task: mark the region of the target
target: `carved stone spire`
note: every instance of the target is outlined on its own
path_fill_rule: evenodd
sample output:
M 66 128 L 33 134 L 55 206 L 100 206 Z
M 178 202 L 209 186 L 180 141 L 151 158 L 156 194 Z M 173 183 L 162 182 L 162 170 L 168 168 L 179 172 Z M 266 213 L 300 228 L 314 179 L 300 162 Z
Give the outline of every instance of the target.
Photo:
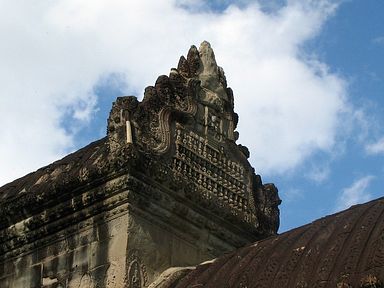
M 177 70 L 173 68 L 168 76 L 160 75 L 153 86 L 146 87 L 142 102 L 133 96 L 118 97 L 114 103 L 108 120 L 108 136 L 89 145 L 0 189 L 0 287 L 65 287 L 145 287 L 167 268 L 193 265 L 277 233 L 280 198 L 274 185 L 264 185 L 248 161 L 249 152 L 245 147 L 236 144 L 237 115 L 234 111 L 232 90 L 227 87 L 223 70 L 217 65 L 214 54 L 208 42 L 203 42 L 199 50 L 193 45 L 186 58 L 181 56 Z
M 201 82 L 201 86 L 204 90 L 212 92 L 211 93 L 207 92 L 204 93 L 203 98 L 205 100 L 212 101 L 212 99 L 206 99 L 210 97 L 218 97 L 225 101 L 228 101 L 228 97 L 226 91 L 226 83 L 223 69 L 217 65 L 214 53 L 209 43 L 205 41 L 200 45 L 199 53 L 201 64 L 199 72 L 198 77 Z
M 118 98 L 112 109 L 108 122 L 108 134 L 112 150 L 126 144 L 128 138 L 141 147 L 146 147 L 155 152 L 164 153 L 170 146 L 169 117 L 181 117 L 195 123 L 195 129 L 204 131 L 205 137 L 213 136 L 221 141 L 233 141 L 237 139 L 234 132 L 237 124 L 237 115 L 233 110 L 233 92 L 227 85 L 223 69 L 217 65 L 214 53 L 209 43 L 205 41 L 200 45 L 199 51 L 195 46 L 191 46 L 186 59 L 183 55 L 180 59 L 177 69 L 172 69 L 169 76 L 161 75 L 157 80 L 155 86 L 146 87 L 143 101 L 139 103 L 134 97 Z M 126 134 L 125 123 L 131 123 L 132 136 L 127 138 Z
M 119 97 L 113 106 L 108 122 L 108 135 L 110 151 L 114 153 L 125 147 L 134 147 L 152 163 L 159 163 L 166 166 L 162 168 L 154 164 L 149 165 L 145 172 L 159 177 L 159 171 L 168 170 L 167 174 L 187 183 L 182 194 L 186 197 L 192 197 L 203 206 L 208 206 L 219 214 L 228 214 L 241 223 L 252 226 L 259 233 L 272 234 L 277 231 L 279 220 L 279 211 L 277 207 L 280 203 L 275 186 L 263 186 L 260 177 L 256 177 L 254 171 L 247 159 L 250 153 L 246 147 L 236 144 L 237 136 L 236 128 L 238 117 L 234 110 L 232 89 L 228 88 L 223 69 L 217 65 L 214 53 L 209 43 L 204 41 L 198 50 L 194 45 L 188 50 L 187 58 L 181 56 L 177 69 L 172 69 L 169 76 L 159 76 L 154 86 L 146 87 L 143 101 L 139 102 L 135 97 Z

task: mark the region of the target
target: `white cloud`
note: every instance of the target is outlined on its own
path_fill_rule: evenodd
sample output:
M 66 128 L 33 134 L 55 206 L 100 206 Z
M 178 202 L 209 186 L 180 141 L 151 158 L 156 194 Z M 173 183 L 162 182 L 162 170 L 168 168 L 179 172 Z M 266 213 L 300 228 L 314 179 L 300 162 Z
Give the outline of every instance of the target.
M 366 152 L 371 155 L 379 154 L 383 154 L 384 152 L 384 137 L 375 142 L 376 143 L 367 144 L 365 147 Z
M 282 195 L 283 200 L 284 198 L 284 203 L 290 203 L 295 202 L 302 199 L 304 195 L 304 192 L 301 190 L 297 188 L 291 188 L 293 189 L 284 190 L 280 192 Z
M 329 178 L 329 177 L 331 170 L 329 165 L 328 163 L 324 165 L 319 165 L 311 167 L 311 168 L 306 175 L 309 179 L 316 182 L 317 183 L 322 183 Z
M 308 61 L 300 48 L 306 41 L 316 36 L 324 23 L 336 8 L 335 1 L 289 1 L 285 7 L 270 14 L 263 11 L 257 1 L 242 2 L 242 9 L 233 4 L 220 13 L 200 9 L 192 12 L 181 8 L 175 1 L 167 0 L 149 1 L 97 0 L 89 1 L 60 0 L 27 2 L 1 1 L 0 34 L 2 41 L 0 48 L 0 78 L 2 82 L 0 89 L 0 134 L 2 138 L 0 145 L 0 184 L 52 161 L 76 145 L 74 127 L 62 128 L 63 116 L 79 119 L 76 123 L 86 123 L 92 114 L 97 99 L 92 90 L 102 76 L 114 73 L 125 76 L 127 93 L 138 92 L 140 97 L 144 87 L 154 83 L 158 75 L 167 74 L 170 68 L 177 65 L 179 56 L 186 53 L 189 46 L 208 39 L 214 48 L 219 65 L 224 66 L 229 84 L 234 89 L 236 110 L 240 116 L 240 141 L 251 149 L 251 159 L 258 171 L 263 173 L 284 172 L 299 165 L 314 151 L 331 149 L 334 144 L 337 128 L 340 123 L 339 114 L 345 107 L 345 83 L 340 77 L 328 71 L 326 65 L 313 59 Z
M 346 209 L 353 205 L 366 202 L 373 198 L 367 189 L 374 177 L 370 175 L 358 179 L 354 182 L 347 188 L 343 189 L 342 193 L 337 200 L 336 203 L 335 211 L 338 211 Z

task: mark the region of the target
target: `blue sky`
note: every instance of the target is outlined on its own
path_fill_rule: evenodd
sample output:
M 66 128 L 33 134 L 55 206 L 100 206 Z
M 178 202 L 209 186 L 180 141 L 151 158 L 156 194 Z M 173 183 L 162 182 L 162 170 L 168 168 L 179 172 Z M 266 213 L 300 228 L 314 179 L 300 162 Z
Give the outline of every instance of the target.
M 347 83 L 347 96 L 354 113 L 359 113 L 348 134 L 343 136 L 344 131 L 338 131 L 342 135 L 340 151 L 331 151 L 331 155 L 315 155 L 309 158 L 294 177 L 279 176 L 274 178 L 279 185 L 284 200 L 284 188 L 293 193 L 291 201 L 289 195 L 282 207 L 282 231 L 322 216 L 348 206 L 337 202 L 341 200 L 350 204 L 358 203 L 383 196 L 384 148 L 383 142 L 384 128 L 384 68 L 384 22 L 381 15 L 384 10 L 384 1 L 345 1 L 338 8 L 335 14 L 325 24 L 319 35 L 304 45 L 307 53 L 315 53 L 319 59 L 327 64 L 330 70 L 340 75 Z M 328 174 L 325 179 L 317 183 L 301 176 L 306 174 L 309 165 L 318 165 Z
M 381 18 L 384 5 L 382 0 L 352 1 L 302 0 L 282 1 L 193 1 L 189 0 L 129 1 L 76 1 L 72 0 L 25 2 L 0 0 L 0 35 L 3 40 L 0 49 L 0 78 L 2 82 L 0 89 L 0 133 L 3 137 L 0 146 L 0 186 L 53 161 L 105 135 L 107 117 L 113 100 L 120 95 L 135 95 L 141 98 L 145 87 L 154 83 L 158 75 L 169 73 L 171 67 L 176 67 L 180 55 L 187 53 L 190 45 L 198 45 L 204 40 L 209 40 L 215 52 L 218 64 L 223 67 L 229 84 L 234 89 L 235 109 L 240 115 L 239 142 L 248 146 L 251 152 L 251 162 L 264 181 L 276 183 L 283 201 L 281 208 L 281 232 L 290 229 L 356 204 L 382 196 L 384 161 L 383 95 L 384 87 L 384 22 Z

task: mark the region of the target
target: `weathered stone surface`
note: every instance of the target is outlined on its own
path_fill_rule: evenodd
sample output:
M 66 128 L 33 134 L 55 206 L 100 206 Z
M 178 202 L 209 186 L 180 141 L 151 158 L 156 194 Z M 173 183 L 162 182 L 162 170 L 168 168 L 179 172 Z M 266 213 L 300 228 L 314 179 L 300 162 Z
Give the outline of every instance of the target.
M 172 69 L 169 76 L 160 76 L 154 86 L 146 87 L 143 101 L 139 102 L 134 96 L 120 97 L 114 102 L 108 121 L 108 136 L 68 156 L 0 188 L 0 287 L 146 287 L 169 267 L 194 265 L 256 240 L 276 234 L 279 221 L 277 189 L 272 185 L 263 185 L 248 161 L 249 151 L 244 147 L 236 144 L 238 115 L 234 113 L 233 92 L 227 86 L 223 70 L 218 66 L 209 43 L 204 42 L 198 51 L 193 45 L 186 58 L 180 58 L 178 69 Z
M 169 288 L 175 286 L 179 282 L 190 272 L 196 268 L 191 266 L 192 267 L 173 267 L 166 270 L 152 283 L 150 284 L 148 288 Z
M 169 269 L 167 274 L 152 284 L 151 288 L 171 288 L 203 287 L 207 288 L 226 287 L 269 287 L 273 288 L 308 287 L 331 287 L 342 288 L 346 287 L 379 288 L 384 287 L 384 197 L 364 204 L 358 205 L 336 214 L 322 218 L 310 224 L 298 228 L 277 236 L 273 236 L 227 254 L 208 263 L 204 263 L 195 267 L 190 267 L 181 274 L 176 271 L 183 271 L 181 267 L 174 271 Z

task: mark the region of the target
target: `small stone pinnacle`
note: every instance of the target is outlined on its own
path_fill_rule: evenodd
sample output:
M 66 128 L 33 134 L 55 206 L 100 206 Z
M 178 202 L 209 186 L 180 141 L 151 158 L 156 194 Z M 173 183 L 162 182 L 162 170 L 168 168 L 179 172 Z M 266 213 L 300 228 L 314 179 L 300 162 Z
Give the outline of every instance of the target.
M 202 70 L 201 74 L 206 75 L 218 75 L 218 67 L 216 62 L 214 53 L 209 42 L 205 41 L 203 41 L 200 46 L 199 51 L 200 59 L 201 59 L 203 71 Z

